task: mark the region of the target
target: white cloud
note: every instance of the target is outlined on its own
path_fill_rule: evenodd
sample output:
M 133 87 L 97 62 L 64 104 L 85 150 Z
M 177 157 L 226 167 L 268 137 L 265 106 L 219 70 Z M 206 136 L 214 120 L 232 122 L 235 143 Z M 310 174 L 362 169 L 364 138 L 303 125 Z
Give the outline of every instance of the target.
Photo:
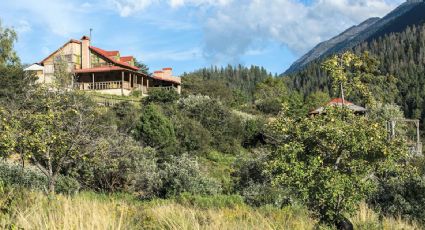
M 109 0 L 109 1 L 116 9 L 122 17 L 126 17 L 145 9 L 153 4 L 157 2 L 159 2 L 159 0 Z
M 66 37 L 73 33 L 80 32 L 84 24 L 82 15 L 79 14 L 82 8 L 74 2 L 63 0 L 57 0 L 53 1 L 49 0 L 39 0 L 35 1 L 21 0 L 16 0 L 12 1 L 8 1 L 2 2 L 2 6 L 3 10 L 16 11 L 25 16 L 26 19 L 33 25 L 37 24 L 39 26 L 43 27 L 54 34 Z M 28 29 L 25 25 L 19 22 L 18 27 L 25 26 L 21 29 Z M 31 20 L 27 19 L 31 18 Z
M 25 33 L 31 31 L 31 28 L 32 30 L 30 23 L 26 20 L 22 19 L 18 21 L 18 25 L 15 28 L 16 32 L 20 34 Z
M 205 56 L 214 62 L 238 62 L 238 58 L 257 46 L 261 46 L 271 39 L 287 46 L 299 56 L 318 43 L 331 37 L 353 25 L 361 22 L 370 17 L 383 16 L 398 4 L 399 0 L 388 2 L 384 0 L 317 0 L 308 5 L 294 0 L 252 0 L 250 1 L 236 1 L 225 7 L 218 8 L 214 14 L 209 16 L 204 25 L 205 47 L 204 52 Z

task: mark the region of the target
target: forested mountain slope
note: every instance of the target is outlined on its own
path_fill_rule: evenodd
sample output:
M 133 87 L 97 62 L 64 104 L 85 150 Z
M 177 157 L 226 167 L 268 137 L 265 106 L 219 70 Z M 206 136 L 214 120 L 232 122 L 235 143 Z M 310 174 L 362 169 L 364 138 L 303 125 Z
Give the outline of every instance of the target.
M 307 64 L 318 60 L 322 60 L 332 54 L 341 52 L 352 48 L 364 42 L 368 42 L 391 33 L 403 32 L 408 26 L 417 26 L 421 24 L 425 21 L 425 2 L 421 1 L 407 1 L 398 7 L 383 18 L 371 18 L 362 23 L 357 26 L 353 26 L 335 37 L 318 45 L 294 63 L 284 74 L 288 74 L 296 72 L 305 68 Z
M 392 33 L 371 41 L 362 43 L 352 49 L 357 53 L 361 53 L 367 51 L 373 56 L 377 58 L 380 63 L 380 70 L 382 74 L 387 74 L 394 75 L 397 81 L 395 85 L 396 90 L 381 89 L 386 91 L 388 102 L 394 102 L 402 106 L 407 117 L 425 119 L 425 113 L 425 24 L 409 27 L 402 32 L 398 33 Z M 286 79 L 291 88 L 297 89 L 306 96 L 318 90 L 328 91 L 332 91 L 330 85 L 329 78 L 321 66 L 320 62 L 316 61 L 308 65 L 301 71 L 291 75 Z

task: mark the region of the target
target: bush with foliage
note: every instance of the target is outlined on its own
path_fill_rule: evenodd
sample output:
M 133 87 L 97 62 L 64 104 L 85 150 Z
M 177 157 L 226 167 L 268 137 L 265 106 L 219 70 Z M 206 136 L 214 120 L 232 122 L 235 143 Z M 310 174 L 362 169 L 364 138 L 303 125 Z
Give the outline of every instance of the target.
M 172 90 L 159 88 L 153 88 L 149 90 L 149 96 L 143 99 L 144 104 L 155 103 L 172 103 L 178 100 L 179 99 L 179 95 L 176 90 Z
M 229 109 L 223 105 L 220 101 L 201 96 L 194 96 L 179 101 L 178 105 L 182 112 L 190 118 L 200 122 L 201 125 L 210 132 L 213 138 L 213 146 L 219 151 L 227 153 L 237 153 L 240 145 L 241 124 L 239 117 L 231 113 Z
M 210 132 L 201 125 L 198 121 L 188 118 L 185 116 L 179 116 L 173 120 L 174 125 L 177 139 L 178 139 L 180 151 L 189 153 L 200 154 L 207 152 L 210 147 L 211 141 L 212 143 L 212 138 Z
M 162 187 L 159 193 L 161 197 L 168 197 L 177 196 L 183 193 L 198 194 L 211 195 L 218 194 L 221 190 L 221 186 L 214 180 L 203 175 L 200 170 L 198 163 L 195 159 L 191 158 L 186 154 L 181 155 L 183 156 L 173 156 L 167 161 L 162 164 L 160 173 L 162 182 Z
M 48 191 L 48 178 L 38 169 L 33 166 L 25 166 L 23 169 L 21 165 L 6 161 L 0 161 L 0 179 L 5 185 L 12 186 L 22 187 L 31 189 L 35 189 L 43 191 Z M 80 185 L 77 180 L 76 180 L 71 177 L 60 175 L 57 180 L 56 192 L 67 194 L 72 194 L 78 192 L 80 188 Z
M 425 224 L 425 175 L 418 173 L 414 167 L 406 166 L 402 168 L 394 168 L 388 167 L 382 168 L 380 172 L 375 176 L 378 184 L 378 189 L 368 198 L 369 202 L 372 206 L 383 214 L 415 220 Z
M 160 107 L 154 104 L 150 104 L 143 108 L 140 118 L 140 120 L 136 127 L 135 135 L 136 139 L 141 141 L 144 145 L 160 149 L 164 149 L 168 148 L 172 146 L 176 143 L 176 139 L 174 127 L 172 123 L 162 112 Z
M 379 124 L 361 116 L 356 116 L 350 111 L 339 107 L 328 110 L 326 115 L 312 118 L 305 118 L 299 122 L 287 117 L 282 113 L 280 117 L 269 126 L 270 132 L 268 136 L 275 147 L 268 162 L 268 171 L 272 177 L 272 182 L 274 186 L 291 189 L 297 196 L 315 215 L 322 222 L 332 225 L 354 212 L 362 201 L 375 189 L 374 182 L 371 177 L 379 166 L 389 163 L 400 164 L 398 160 L 403 157 L 407 156 L 407 149 L 397 140 L 388 141 L 385 128 Z

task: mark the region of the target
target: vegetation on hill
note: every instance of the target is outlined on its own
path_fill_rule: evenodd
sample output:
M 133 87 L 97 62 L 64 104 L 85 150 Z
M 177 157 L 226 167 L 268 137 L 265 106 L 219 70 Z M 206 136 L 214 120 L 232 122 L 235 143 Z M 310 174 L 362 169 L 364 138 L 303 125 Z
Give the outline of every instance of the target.
M 422 120 L 422 127 L 424 127 L 425 109 L 424 99 L 425 71 L 425 25 L 408 27 L 404 32 L 390 34 L 367 43 L 363 43 L 354 48 L 355 53 L 360 54 L 365 52 L 369 52 L 369 56 L 377 62 L 377 68 L 379 75 L 386 76 L 387 80 L 379 84 L 375 84 L 376 88 L 375 92 L 380 90 L 383 102 L 390 103 L 394 103 L 400 105 L 405 113 L 406 117 L 418 119 Z M 301 71 L 285 78 L 290 88 L 299 90 L 305 97 L 318 90 L 333 93 L 328 73 L 323 69 L 321 63 L 317 62 L 309 65 Z M 351 99 L 356 99 L 354 95 Z
M 60 83 L 47 88 L 34 82 L 35 78 L 24 72 L 12 49 L 0 65 L 0 106 L 0 228 L 111 228 L 229 229 L 240 228 L 293 229 L 334 228 L 354 224 L 356 228 L 377 229 L 396 227 L 413 229 L 424 224 L 424 161 L 409 156 L 402 137 L 388 140 L 383 121 L 393 114 L 402 115 L 399 107 L 387 104 L 380 93 L 389 76 L 379 74 L 375 60 L 367 55 L 358 56 L 351 53 L 344 54 L 342 64 L 331 58 L 326 66 L 331 80 L 330 85 L 341 85 L 347 90 L 348 96 L 357 98 L 370 106 L 370 116 L 355 116 L 349 110 L 338 108 L 327 108 L 325 116 L 308 117 L 307 112 L 329 100 L 331 94 L 318 90 L 305 97 L 299 92 L 287 86 L 286 79 L 273 77 L 261 68 L 230 67 L 220 70 L 214 68 L 184 75 L 184 95 L 166 89 L 151 91 L 149 97 L 118 103 L 111 107 L 99 106 L 91 94 L 63 89 Z M 13 46 L 14 36 L 0 36 L 0 45 Z M 0 29 L 0 35 L 10 33 Z

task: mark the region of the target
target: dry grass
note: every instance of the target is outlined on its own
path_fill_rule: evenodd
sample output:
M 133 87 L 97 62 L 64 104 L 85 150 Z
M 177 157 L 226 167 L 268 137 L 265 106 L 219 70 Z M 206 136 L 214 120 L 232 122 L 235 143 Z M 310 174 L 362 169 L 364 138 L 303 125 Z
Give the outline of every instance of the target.
M 382 219 L 382 221 L 379 220 L 379 215 L 377 214 L 364 203 L 362 203 L 356 216 L 351 219 L 354 225 L 355 225 L 355 229 L 372 229 L 395 230 L 410 230 L 423 229 L 416 223 L 412 222 L 408 222 L 399 218 L 392 218 L 386 217 Z
M 253 210 L 247 207 L 226 208 L 202 210 L 194 208 L 186 207 L 176 204 L 157 205 L 147 212 L 153 220 L 147 228 L 154 229 L 171 229 L 175 230 L 180 229 L 208 229 L 215 230 L 238 229 L 313 229 L 315 221 L 311 219 L 306 214 L 300 214 L 296 215 L 288 209 L 286 210 Z
M 10 228 L 35 229 L 166 229 L 175 230 L 186 229 L 190 230 L 207 229 L 216 230 L 239 229 L 314 229 L 316 221 L 310 218 L 304 209 L 295 207 L 289 207 L 282 209 L 278 209 L 271 207 L 264 207 L 255 209 L 244 205 L 238 205 L 234 207 L 210 208 L 201 208 L 177 203 L 171 200 L 146 203 L 119 198 L 89 194 L 82 194 L 72 197 L 58 195 L 51 199 L 38 192 L 26 192 L 15 205 L 11 214 L 5 218 L 0 218 L 0 229 Z M 362 204 L 358 213 L 352 219 L 356 229 L 420 229 L 419 225 L 406 222 L 399 218 L 385 218 L 380 222 L 379 216 L 364 204 Z

